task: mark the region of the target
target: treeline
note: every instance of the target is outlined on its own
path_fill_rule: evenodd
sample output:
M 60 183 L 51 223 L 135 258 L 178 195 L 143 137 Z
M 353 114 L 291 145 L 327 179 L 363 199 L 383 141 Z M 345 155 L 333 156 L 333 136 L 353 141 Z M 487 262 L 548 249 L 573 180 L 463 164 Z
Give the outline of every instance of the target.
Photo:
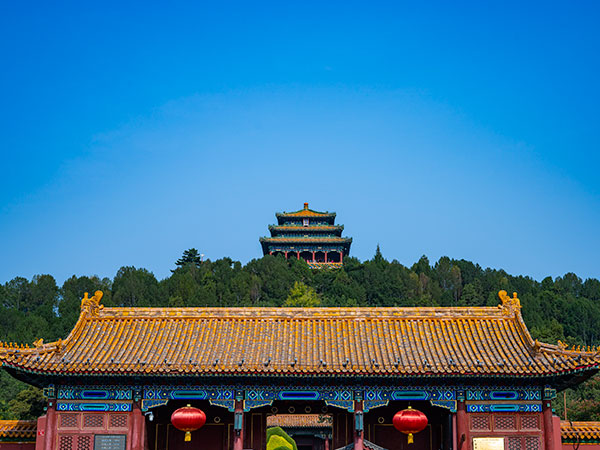
M 534 337 L 546 342 L 555 343 L 560 339 L 570 345 L 600 345 L 600 281 L 592 279 L 583 280 L 572 273 L 553 279 L 549 277 L 540 281 L 524 276 L 512 276 L 502 270 L 483 268 L 473 262 L 443 257 L 433 264 L 424 256 L 410 267 L 385 259 L 378 247 L 373 259 L 362 262 L 355 258 L 345 258 L 343 268 L 334 270 L 311 270 L 304 261 L 271 256 L 253 260 L 244 265 L 229 258 L 202 261 L 196 249 L 187 250 L 175 264 L 170 276 L 160 281 L 145 268 L 121 267 L 113 279 L 91 276 L 72 276 L 59 287 L 52 275 L 39 275 L 30 280 L 18 277 L 0 286 L 0 340 L 31 344 L 36 338 L 44 338 L 45 342 L 67 337 L 79 315 L 79 305 L 84 292 L 104 291 L 102 302 L 105 306 L 251 306 L 255 307 L 278 306 L 492 306 L 500 304 L 496 293 L 502 289 L 519 294 L 524 319 Z M 36 395 L 35 389 L 24 389 L 3 372 L 0 376 L 0 416 L 25 418 L 36 415 L 40 406 L 32 400 Z M 586 397 L 595 395 L 581 389 L 568 395 L 590 406 L 573 418 L 597 419 L 595 411 L 600 411 L 600 404 Z

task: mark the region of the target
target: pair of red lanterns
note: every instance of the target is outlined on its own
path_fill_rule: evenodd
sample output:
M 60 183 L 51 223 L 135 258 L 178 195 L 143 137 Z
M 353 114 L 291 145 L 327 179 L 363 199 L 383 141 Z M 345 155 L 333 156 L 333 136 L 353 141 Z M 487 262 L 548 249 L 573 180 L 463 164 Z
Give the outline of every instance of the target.
M 171 418 L 171 422 L 175 428 L 185 432 L 185 436 L 184 441 L 188 442 L 191 441 L 191 433 L 204 425 L 206 421 L 206 414 L 201 410 L 187 405 L 186 407 L 180 408 L 173 412 Z M 414 443 L 413 435 L 423 430 L 428 425 L 428 420 L 424 413 L 410 407 L 396 413 L 393 418 L 393 424 L 396 429 L 401 432 L 408 435 L 408 444 Z

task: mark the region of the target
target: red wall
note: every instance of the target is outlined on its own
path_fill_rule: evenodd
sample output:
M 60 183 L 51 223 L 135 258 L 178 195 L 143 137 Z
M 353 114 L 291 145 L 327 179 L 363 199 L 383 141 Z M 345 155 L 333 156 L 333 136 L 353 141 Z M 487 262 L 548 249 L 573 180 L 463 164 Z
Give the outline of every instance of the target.
M 35 450 L 35 443 L 33 442 L 27 442 L 23 443 L 15 442 L 0 442 L 0 450 Z

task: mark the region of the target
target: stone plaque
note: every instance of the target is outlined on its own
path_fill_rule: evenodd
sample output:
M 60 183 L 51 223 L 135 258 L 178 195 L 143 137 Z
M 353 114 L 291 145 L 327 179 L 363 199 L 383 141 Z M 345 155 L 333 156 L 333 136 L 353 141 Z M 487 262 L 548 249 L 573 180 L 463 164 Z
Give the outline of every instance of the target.
M 473 450 L 504 450 L 504 437 L 479 437 L 477 438 L 473 438 Z
M 94 450 L 126 450 L 126 434 L 114 435 L 102 435 L 98 434 L 94 436 Z

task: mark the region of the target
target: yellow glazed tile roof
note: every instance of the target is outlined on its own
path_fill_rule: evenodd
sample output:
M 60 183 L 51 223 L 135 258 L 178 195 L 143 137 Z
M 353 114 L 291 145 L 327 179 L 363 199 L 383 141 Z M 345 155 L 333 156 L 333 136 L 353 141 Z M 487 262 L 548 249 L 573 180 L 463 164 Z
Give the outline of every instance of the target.
M 321 212 L 309 209 L 308 203 L 304 203 L 304 208 L 298 211 L 293 212 L 289 212 L 277 213 L 277 216 L 284 217 L 326 217 L 335 216 L 335 213 Z
M 600 422 L 579 422 L 561 421 L 561 436 L 563 441 L 600 441 Z
M 327 243 L 331 242 L 340 243 L 350 242 L 353 240 L 350 238 L 334 237 L 321 237 L 307 236 L 305 237 L 266 237 L 260 238 L 260 242 L 288 242 L 309 243 L 307 242 L 322 243 L 320 242 Z
M 0 420 L 0 439 L 22 439 L 35 440 L 37 427 L 37 421 L 5 420 Z
M 272 415 L 267 417 L 267 427 L 273 427 L 278 426 L 284 428 L 286 427 L 291 428 L 332 428 L 332 417 L 327 415 L 313 414 L 280 414 L 278 415 Z
M 521 318 L 519 300 L 501 291 L 502 304 L 497 307 L 415 308 L 105 308 L 99 303 L 103 294 L 99 291 L 92 297 L 84 296 L 80 318 L 66 340 L 50 343 L 36 342 L 34 348 L 0 347 L 0 360 L 6 367 L 35 374 L 125 375 L 188 376 L 219 374 L 244 375 L 327 375 L 396 376 L 501 375 L 530 376 L 553 375 L 598 368 L 597 352 L 569 351 L 560 346 L 541 344 L 531 338 Z
M 274 230 L 285 231 L 311 231 L 309 232 L 316 231 L 335 231 L 340 229 L 343 227 L 340 225 L 331 225 L 297 226 L 282 225 L 280 226 L 271 226 L 270 228 Z

